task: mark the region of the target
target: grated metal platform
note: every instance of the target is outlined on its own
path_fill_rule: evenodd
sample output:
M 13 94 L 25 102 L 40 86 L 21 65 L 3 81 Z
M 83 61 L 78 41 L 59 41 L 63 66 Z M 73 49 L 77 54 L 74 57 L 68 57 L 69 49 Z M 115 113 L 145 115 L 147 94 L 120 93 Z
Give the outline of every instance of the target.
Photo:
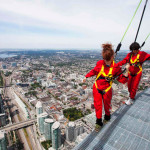
M 112 118 L 110 122 L 103 127 L 101 131 L 98 134 L 94 131 L 83 140 L 80 144 L 76 146 L 73 150 L 150 150 L 150 88 L 145 91 L 141 93 L 136 97 L 136 101 L 135 102 L 132 106 L 128 106 L 124 105 L 119 108 L 112 116 Z

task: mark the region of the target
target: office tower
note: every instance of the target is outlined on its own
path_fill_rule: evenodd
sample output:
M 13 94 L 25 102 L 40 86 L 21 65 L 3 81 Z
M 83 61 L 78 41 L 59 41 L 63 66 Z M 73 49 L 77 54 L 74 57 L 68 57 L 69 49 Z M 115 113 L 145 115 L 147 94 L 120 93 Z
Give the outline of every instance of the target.
M 0 131 L 0 150 L 7 150 L 6 140 L 5 136 L 5 132 L 4 131 Z
M 74 137 L 75 135 L 75 141 L 77 137 L 78 136 L 83 133 L 84 133 L 84 129 L 83 125 L 79 123 L 80 124 L 76 124 L 75 133 Z
M 66 127 L 66 140 L 71 142 L 75 141 L 75 123 L 73 122 L 69 122 Z
M 46 140 L 52 140 L 52 126 L 54 122 L 53 119 L 51 119 L 47 118 L 46 120 L 45 118 L 44 127 L 44 133 Z
M 0 93 L 0 127 L 7 125 L 6 124 L 6 114 L 5 114 L 3 101 Z
M 13 62 L 11 63 L 12 67 L 17 67 L 17 63 L 15 62 Z
M 7 69 L 7 66 L 4 64 L 2 64 L 2 67 L 3 69 Z
M 42 104 L 39 100 L 36 105 L 36 114 L 38 115 L 42 113 L 43 113 L 43 111 Z
M 52 126 L 52 147 L 57 150 L 58 150 L 58 149 L 61 145 L 61 134 L 60 127 L 60 123 L 56 121 Z
M 6 118 L 5 113 L 0 113 L 0 127 L 7 125 L 6 124 Z
M 84 133 L 84 128 L 81 124 L 80 129 L 80 134 Z
M 44 113 L 38 115 L 37 117 L 37 121 L 40 133 L 43 134 L 44 132 L 44 121 L 47 117 L 48 119 L 48 115 L 45 111 Z

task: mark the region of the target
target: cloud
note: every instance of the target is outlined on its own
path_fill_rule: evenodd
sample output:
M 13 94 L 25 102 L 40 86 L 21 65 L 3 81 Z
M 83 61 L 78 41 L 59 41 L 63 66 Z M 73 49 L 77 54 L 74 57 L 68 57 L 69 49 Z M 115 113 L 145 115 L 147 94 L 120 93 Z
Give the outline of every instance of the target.
M 121 0 L 116 0 L 114 3 L 110 0 L 103 1 L 95 0 L 92 1 L 88 0 L 75 0 L 34 0 L 0 0 L 1 5 L 0 6 L 0 34 L 1 32 L 0 39 L 1 39 L 0 44 L 1 47 L 11 47 L 28 47 L 35 48 L 39 47 L 41 48 L 50 47 L 57 48 L 62 46 L 62 48 L 99 48 L 97 42 L 102 42 L 111 41 L 116 45 L 120 40 L 134 12 L 138 2 L 135 0 L 130 1 L 130 0 L 123 1 Z M 132 38 L 135 34 L 141 13 L 142 8 L 145 3 L 142 3 L 133 23 L 130 29 L 125 38 L 125 44 L 124 48 L 127 48 Z M 147 8 L 143 21 L 143 26 L 148 27 L 150 23 L 150 21 L 146 18 L 150 17 L 148 13 Z M 144 27 L 140 29 L 144 32 L 143 33 L 142 38 L 138 38 L 142 41 L 144 36 L 148 34 L 146 29 Z M 48 39 L 52 39 L 51 41 Z

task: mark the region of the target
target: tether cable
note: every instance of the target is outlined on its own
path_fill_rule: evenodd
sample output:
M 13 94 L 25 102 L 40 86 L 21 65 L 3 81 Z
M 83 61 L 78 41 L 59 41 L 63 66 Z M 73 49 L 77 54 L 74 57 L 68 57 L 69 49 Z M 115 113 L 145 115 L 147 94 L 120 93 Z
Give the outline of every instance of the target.
M 141 48 L 144 46 L 146 41 L 150 35 L 150 32 L 140 47 Z
M 143 10 L 142 14 L 138 28 L 135 39 L 134 43 L 135 42 L 136 42 L 139 31 L 142 21 L 144 14 L 145 10 L 148 0 L 146 0 Z
M 131 20 L 128 26 L 127 27 L 125 32 L 121 40 L 116 49 L 115 53 L 117 56 L 117 53 L 120 49 L 122 44 L 121 43 L 123 40 L 132 22 L 135 16 L 140 5 L 142 1 L 143 0 L 140 0 L 140 1 L 137 7 Z

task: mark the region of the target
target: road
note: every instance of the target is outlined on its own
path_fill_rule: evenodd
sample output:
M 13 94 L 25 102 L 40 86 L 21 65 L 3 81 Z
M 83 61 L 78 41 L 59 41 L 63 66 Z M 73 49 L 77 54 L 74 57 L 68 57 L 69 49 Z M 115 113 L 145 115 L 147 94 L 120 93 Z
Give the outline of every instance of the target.
M 5 130 L 7 132 L 12 130 L 16 130 L 24 127 L 27 126 L 33 125 L 36 121 L 38 119 L 31 119 L 29 120 L 23 121 L 16 123 L 14 123 L 10 125 L 5 126 L 1 128 L 0 129 L 1 130 Z
M 25 150 L 30 150 L 29 146 L 24 133 L 23 129 L 19 129 L 18 132 L 20 136 L 21 140 L 24 144 L 24 146 Z M 12 96 L 9 92 L 9 88 L 8 86 L 5 90 L 5 96 L 8 96 L 11 100 L 12 101 L 8 101 L 8 105 L 10 106 L 15 105 L 15 103 Z M 11 107 L 10 110 L 13 115 L 14 113 L 13 118 L 13 119 L 15 123 L 20 122 L 18 117 L 17 114 L 14 114 L 16 110 L 15 107 Z
M 27 141 L 25 134 L 23 130 L 24 129 L 20 129 L 18 130 L 22 141 L 24 144 L 25 150 L 42 150 L 42 148 L 37 138 L 36 132 L 33 132 L 37 130 L 33 130 L 33 127 L 27 127 L 26 129 L 28 136 L 29 140 Z M 5 97 L 8 97 L 12 100 L 8 102 L 8 105 L 12 105 L 12 103 L 15 107 L 16 105 L 19 111 L 19 114 L 18 115 L 14 115 L 13 117 L 15 122 L 17 123 L 18 122 L 27 120 L 28 119 L 24 117 L 24 114 L 20 107 L 15 100 L 15 98 L 13 94 L 14 93 L 14 89 L 11 88 L 13 87 L 6 87 L 6 86 L 10 84 L 11 79 L 7 77 L 8 78 L 5 78 L 5 90 L 4 88 L 5 93 Z M 15 111 L 14 107 L 10 108 L 13 109 L 10 111 L 14 112 L 15 112 Z M 32 148 L 29 148 L 29 144 L 30 146 Z M 29 110 L 28 110 L 29 112 L 31 111 Z M 19 115 L 19 119 L 18 117 Z

